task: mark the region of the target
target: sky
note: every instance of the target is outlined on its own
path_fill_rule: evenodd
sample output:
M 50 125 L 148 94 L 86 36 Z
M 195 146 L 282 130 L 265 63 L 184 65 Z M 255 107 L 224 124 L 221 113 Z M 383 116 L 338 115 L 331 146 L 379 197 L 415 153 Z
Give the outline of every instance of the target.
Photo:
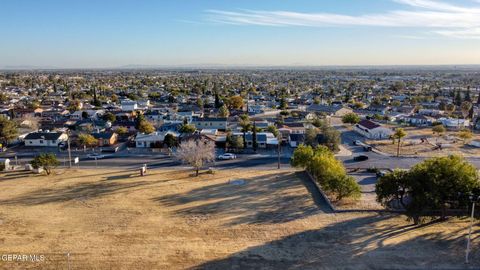
M 480 64 L 480 0 L 68 0 L 2 0 L 0 7 L 0 67 L 19 67 L 23 66 L 69 68 L 111 68 L 129 65 L 146 66 L 204 66 L 217 65 L 240 66 L 303 66 L 358 65 L 445 65 Z

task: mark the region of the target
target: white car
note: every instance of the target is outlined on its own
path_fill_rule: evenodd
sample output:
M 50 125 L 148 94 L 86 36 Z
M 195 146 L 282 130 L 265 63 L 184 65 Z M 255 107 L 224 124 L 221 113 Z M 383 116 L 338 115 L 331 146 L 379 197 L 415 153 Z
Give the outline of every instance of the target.
M 226 154 L 219 155 L 217 158 L 221 160 L 232 160 L 237 158 L 238 157 L 234 154 L 230 153 L 224 153 Z
M 87 158 L 92 159 L 101 159 L 105 157 L 106 156 L 98 153 L 92 153 L 94 154 L 89 154 L 88 153 Z

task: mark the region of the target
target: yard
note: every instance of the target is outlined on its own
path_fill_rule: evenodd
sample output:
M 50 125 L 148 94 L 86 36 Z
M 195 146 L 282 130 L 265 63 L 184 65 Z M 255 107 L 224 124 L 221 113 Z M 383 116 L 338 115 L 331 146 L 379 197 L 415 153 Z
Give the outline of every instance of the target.
M 146 177 L 140 177 L 137 172 L 98 170 L 67 171 L 57 170 L 58 174 L 50 177 L 18 173 L 0 174 L 0 254 L 36 254 L 45 256 L 45 262 L 0 262 L 0 269 L 69 269 L 103 269 L 259 269 L 335 269 L 424 268 L 466 269 L 463 259 L 468 220 L 453 219 L 447 222 L 427 224 L 421 227 L 414 227 L 401 216 L 371 212 L 330 213 L 302 173 L 291 171 L 254 171 L 240 170 L 220 171 L 213 175 L 204 174 L 199 177 L 190 177 L 191 171 L 165 170 L 151 170 Z M 478 245 L 479 227 L 475 225 L 471 269 L 480 267 L 480 251 Z

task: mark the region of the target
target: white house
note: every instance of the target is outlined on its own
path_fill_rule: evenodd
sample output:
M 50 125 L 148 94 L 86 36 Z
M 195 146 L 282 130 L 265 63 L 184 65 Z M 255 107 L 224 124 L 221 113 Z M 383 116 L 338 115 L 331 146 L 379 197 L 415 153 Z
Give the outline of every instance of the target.
M 227 118 L 194 118 L 193 123 L 197 129 L 209 129 L 226 130 L 227 128 Z
M 354 130 L 358 133 L 365 137 L 369 139 L 386 139 L 390 137 L 393 133 L 391 129 L 384 127 L 379 124 L 376 123 L 369 120 L 363 120 L 354 126 Z
M 45 147 L 57 147 L 59 144 L 68 140 L 68 136 L 66 133 L 60 132 L 40 131 L 38 132 L 29 133 L 29 134 L 25 136 L 25 146 L 33 146 L 38 147 L 36 146 Z
M 138 103 L 135 101 L 130 100 L 126 99 L 128 100 L 122 100 L 121 103 L 121 110 L 124 111 L 134 111 L 138 109 Z
M 442 123 L 446 128 L 451 129 L 460 129 L 469 127 L 470 123 L 471 122 L 467 119 L 463 119 L 445 118 L 439 118 L 438 121 Z
M 163 142 L 167 134 L 171 134 L 176 137 L 178 137 L 178 134 L 174 132 L 168 131 L 164 132 L 155 132 L 150 134 L 138 133 L 135 139 L 136 147 L 139 148 L 146 148 L 159 147 Z

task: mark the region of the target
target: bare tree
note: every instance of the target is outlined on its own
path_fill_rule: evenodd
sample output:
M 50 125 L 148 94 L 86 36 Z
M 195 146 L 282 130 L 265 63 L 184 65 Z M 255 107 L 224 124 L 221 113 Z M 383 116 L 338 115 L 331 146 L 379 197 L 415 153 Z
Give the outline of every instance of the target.
M 214 142 L 204 139 L 193 139 L 182 142 L 175 153 L 175 157 L 184 163 L 186 163 L 194 167 L 197 177 L 199 174 L 199 170 L 203 165 L 205 163 L 213 161 L 215 158 L 215 146 Z

